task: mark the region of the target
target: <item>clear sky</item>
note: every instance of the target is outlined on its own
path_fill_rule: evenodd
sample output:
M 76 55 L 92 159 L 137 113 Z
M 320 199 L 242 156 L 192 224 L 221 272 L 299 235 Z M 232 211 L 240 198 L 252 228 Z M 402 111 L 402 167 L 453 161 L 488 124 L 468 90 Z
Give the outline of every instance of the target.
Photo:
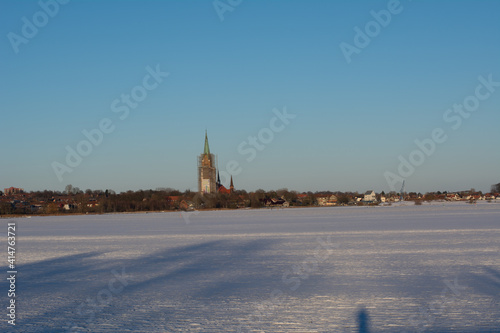
M 1 140 L 0 187 L 22 187 L 26 190 L 63 190 L 67 183 L 84 189 L 112 189 L 119 191 L 167 187 L 197 190 L 197 156 L 202 152 L 207 129 L 211 152 L 218 155 L 220 169 L 234 174 L 235 188 L 251 190 L 287 188 L 302 191 L 332 190 L 379 191 L 399 190 L 404 177 L 407 191 L 463 190 L 473 188 L 487 192 L 491 184 L 500 182 L 500 1 L 252 1 L 242 0 L 200 1 L 75 1 L 55 5 L 55 0 L 29 1 L 1 0 L 0 5 L 0 136 Z M 87 156 L 67 158 L 68 148 Z M 82 132 L 94 133 L 92 144 Z M 428 143 L 420 149 L 414 140 Z M 452 109 L 465 103 L 466 109 Z

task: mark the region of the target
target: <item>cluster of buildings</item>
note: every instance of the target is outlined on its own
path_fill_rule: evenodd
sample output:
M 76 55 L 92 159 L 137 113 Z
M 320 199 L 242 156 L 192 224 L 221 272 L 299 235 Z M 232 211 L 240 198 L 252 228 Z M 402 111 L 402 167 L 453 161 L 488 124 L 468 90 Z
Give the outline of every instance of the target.
M 348 204 L 355 205 L 361 203 L 366 204 L 389 203 L 403 201 L 413 201 L 426 200 L 430 201 L 434 200 L 445 201 L 463 201 L 498 200 L 500 203 L 500 193 L 490 193 L 482 194 L 481 192 L 467 191 L 456 192 L 448 193 L 434 192 L 423 194 L 414 192 L 401 194 L 395 193 L 388 194 L 382 193 L 378 194 L 371 190 L 370 190 L 360 195 L 348 195 L 348 202 L 342 202 L 342 204 Z M 315 194 L 316 199 L 318 206 L 333 206 L 341 204 L 337 195 L 331 194 Z M 306 195 L 298 195 L 302 197 Z
M 38 213 L 53 213 L 61 211 L 69 211 L 78 207 L 78 204 L 75 200 L 75 198 L 69 195 L 62 195 L 40 196 L 39 194 L 26 192 L 24 190 L 11 187 L 10 189 L 5 188 L 3 194 L 0 198 L 0 213 L 21 213 L 25 214 Z M 89 197 L 85 203 L 89 208 L 98 205 L 97 198 Z
M 11 188 L 5 188 L 4 191 L 4 195 L 11 196 L 11 195 L 20 194 L 24 193 L 24 190 L 21 188 L 9 187 Z
M 11 188 L 5 188 L 1 197 L 0 195 L 0 207 L 2 210 L 6 210 L 5 208 L 10 206 L 11 210 L 12 211 L 16 209 L 22 209 L 26 211 L 33 212 L 37 209 L 32 202 L 33 201 L 29 193 L 25 193 L 22 188 L 9 187 Z
M 435 199 L 439 200 L 454 201 L 469 201 L 492 200 L 500 200 L 500 193 L 488 193 L 484 194 L 477 192 L 466 191 L 464 192 L 458 192 L 442 194 L 435 194 L 434 195 Z M 422 199 L 427 200 L 432 194 L 426 194 Z
M 14 193 L 5 189 L 2 196 L 0 196 L 0 211 L 3 213 L 10 213 L 21 212 L 26 214 L 31 213 L 36 213 L 42 210 L 43 206 L 45 205 L 45 201 L 35 197 L 29 193 L 21 192 L 18 191 Z

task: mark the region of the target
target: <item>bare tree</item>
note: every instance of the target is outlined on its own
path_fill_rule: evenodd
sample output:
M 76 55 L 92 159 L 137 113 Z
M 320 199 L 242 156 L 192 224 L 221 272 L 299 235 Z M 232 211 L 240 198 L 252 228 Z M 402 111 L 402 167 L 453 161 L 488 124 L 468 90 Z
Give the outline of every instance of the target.
M 65 189 L 65 193 L 68 195 L 72 194 L 73 186 L 71 184 L 67 184 L 69 185 L 66 185 Z

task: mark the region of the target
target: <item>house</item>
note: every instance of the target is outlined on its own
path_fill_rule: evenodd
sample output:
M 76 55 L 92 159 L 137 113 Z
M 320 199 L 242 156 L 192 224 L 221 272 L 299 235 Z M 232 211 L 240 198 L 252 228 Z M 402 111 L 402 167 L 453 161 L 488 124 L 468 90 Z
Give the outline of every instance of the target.
M 477 201 L 478 200 L 484 200 L 484 197 L 482 195 L 478 194 L 473 194 L 472 197 L 472 199 Z
M 326 206 L 327 198 L 327 196 L 317 196 L 316 199 L 319 206 Z
M 337 204 L 337 197 L 334 195 L 319 195 L 315 197 L 317 201 L 319 206 L 333 206 Z
M 263 199 L 263 202 L 265 206 L 269 207 L 278 206 L 289 207 L 289 203 L 285 200 L 281 198 L 279 199 L 272 198 L 270 199 Z
M 250 206 L 250 200 L 246 198 L 242 195 L 238 195 L 238 197 L 236 203 L 237 207 L 239 208 L 243 208 L 249 206 Z
M 365 193 L 363 198 L 362 201 L 367 202 L 373 202 L 377 201 L 375 192 L 372 190 L 370 190 Z
M 169 205 L 173 205 L 180 202 L 183 199 L 179 196 L 166 196 L 166 200 Z
M 297 203 L 298 201 L 301 205 L 308 197 L 308 195 L 306 194 L 298 194 L 297 197 Z
M 77 205 L 71 203 L 67 203 L 63 205 L 61 204 L 63 209 L 67 211 L 70 210 L 76 209 L 77 207 Z
M 24 193 L 24 190 L 21 188 L 9 187 L 11 188 L 5 188 L 4 190 L 4 194 L 7 196 L 11 195 Z
M 484 200 L 495 200 L 495 196 L 496 198 L 495 194 L 491 193 L 488 193 L 484 195 Z
M 179 209 L 180 209 L 184 211 L 193 211 L 194 209 L 194 203 L 190 201 L 182 200 L 179 205 Z

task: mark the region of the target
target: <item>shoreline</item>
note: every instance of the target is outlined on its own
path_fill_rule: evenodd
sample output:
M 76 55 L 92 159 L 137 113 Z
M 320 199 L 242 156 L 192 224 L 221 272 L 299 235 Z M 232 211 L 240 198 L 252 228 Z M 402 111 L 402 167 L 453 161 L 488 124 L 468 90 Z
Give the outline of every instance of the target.
M 41 217 L 62 216 L 98 215 L 127 214 L 147 214 L 170 213 L 194 212 L 215 211 L 227 211 L 250 210 L 277 210 L 292 209 L 315 208 L 338 208 L 342 207 L 361 208 L 413 207 L 430 206 L 458 205 L 483 206 L 489 204 L 500 204 L 500 200 L 496 200 L 490 202 L 484 200 L 474 203 L 470 203 L 467 201 L 421 201 L 421 205 L 415 204 L 415 201 L 394 202 L 388 203 L 381 203 L 377 205 L 365 205 L 361 206 L 353 205 L 316 206 L 301 206 L 279 207 L 267 207 L 253 208 L 249 207 L 241 208 L 212 208 L 193 210 L 174 210 L 152 211 L 113 212 L 99 213 L 65 213 L 49 214 L 45 213 L 35 214 L 16 214 L 0 215 L 0 220 L 5 219 Z

